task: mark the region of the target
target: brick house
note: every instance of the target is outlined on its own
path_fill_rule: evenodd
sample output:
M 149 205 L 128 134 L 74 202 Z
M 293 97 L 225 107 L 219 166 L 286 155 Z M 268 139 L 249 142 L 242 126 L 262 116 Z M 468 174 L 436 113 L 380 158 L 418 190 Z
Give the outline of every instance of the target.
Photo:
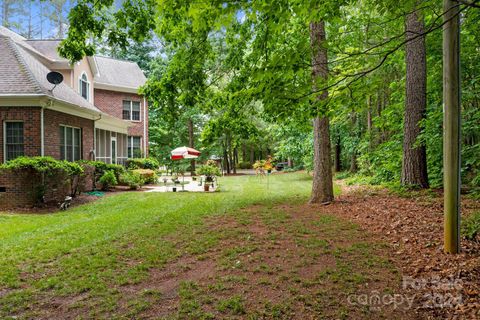
M 123 164 L 128 157 L 144 157 L 148 155 L 148 107 L 146 99 L 138 93 L 139 87 L 145 83 L 145 76 L 136 63 L 97 56 L 87 57 L 72 65 L 67 60 L 60 57 L 57 52 L 59 40 L 28 40 L 4 27 L 0 27 L 0 119 L 2 127 L 0 131 L 0 161 L 5 162 L 21 155 L 32 156 L 50 156 L 71 161 L 82 159 L 103 161 L 107 163 Z M 64 78 L 63 82 L 55 87 L 47 81 L 46 76 L 51 71 L 60 72 Z

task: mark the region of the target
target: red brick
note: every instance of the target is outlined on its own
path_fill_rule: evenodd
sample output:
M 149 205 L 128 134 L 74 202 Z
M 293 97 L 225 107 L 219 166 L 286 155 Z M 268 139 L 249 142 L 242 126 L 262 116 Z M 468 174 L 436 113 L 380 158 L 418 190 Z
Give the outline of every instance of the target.
M 144 104 L 144 97 L 140 95 L 132 93 L 127 93 L 98 89 L 94 89 L 94 102 L 95 106 L 104 112 L 117 118 L 122 119 L 123 105 L 123 100 L 134 101 L 139 101 L 141 104 L 141 121 L 129 121 L 132 126 L 128 130 L 128 136 L 139 136 L 145 139 L 145 141 L 147 148 L 146 153 L 148 156 L 148 103 Z M 147 126 L 146 135 L 144 138 L 144 123 Z M 146 108 L 145 112 L 144 114 L 144 108 Z

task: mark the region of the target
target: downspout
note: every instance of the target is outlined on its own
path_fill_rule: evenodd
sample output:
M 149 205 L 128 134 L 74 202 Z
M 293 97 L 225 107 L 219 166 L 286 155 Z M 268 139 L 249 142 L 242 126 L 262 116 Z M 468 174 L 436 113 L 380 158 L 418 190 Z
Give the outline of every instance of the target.
M 144 112 L 143 119 L 144 132 L 143 135 L 143 142 L 144 158 L 148 157 L 147 156 L 147 137 L 146 120 L 147 122 L 146 113 L 146 107 L 147 109 L 146 103 L 146 99 L 147 98 L 143 97 L 143 114 Z
M 41 139 L 41 156 L 44 157 L 45 155 L 45 141 L 44 122 L 44 110 L 45 106 L 42 106 L 41 108 L 40 121 Z

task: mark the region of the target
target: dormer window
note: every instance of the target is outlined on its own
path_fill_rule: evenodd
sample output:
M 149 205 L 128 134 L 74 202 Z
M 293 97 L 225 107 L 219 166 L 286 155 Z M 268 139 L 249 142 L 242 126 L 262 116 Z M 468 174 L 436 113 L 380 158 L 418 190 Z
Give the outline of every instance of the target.
M 89 100 L 89 88 L 90 84 L 88 81 L 88 79 L 86 73 L 84 72 L 80 78 L 79 81 L 79 92 L 82 97 L 87 100 Z

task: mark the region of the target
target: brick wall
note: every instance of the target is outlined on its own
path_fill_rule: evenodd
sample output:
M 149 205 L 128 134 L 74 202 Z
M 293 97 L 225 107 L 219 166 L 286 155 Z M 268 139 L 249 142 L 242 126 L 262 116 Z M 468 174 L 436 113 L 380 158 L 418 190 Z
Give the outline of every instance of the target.
M 34 183 L 32 179 L 28 179 L 28 175 L 20 175 L 16 172 L 0 171 L 0 187 L 6 189 L 4 190 L 0 189 L 0 208 L 4 209 L 8 209 L 17 207 L 21 207 L 30 206 L 35 203 L 35 195 L 31 191 L 34 187 Z
M 84 160 L 91 160 L 90 151 L 94 149 L 94 122 L 95 121 L 47 109 L 44 112 L 45 140 L 45 155 L 54 157 L 56 159 L 60 159 L 60 125 L 63 125 L 80 128 L 82 129 L 82 156 Z
M 4 141 L 3 133 L 4 121 L 24 121 L 24 151 L 26 156 L 37 156 L 41 154 L 41 145 L 40 122 L 40 113 L 41 115 L 40 107 L 0 107 L 0 119 L 1 123 L 0 134 L 0 163 L 4 161 L 3 149 Z
M 41 175 L 32 171 L 20 171 L 0 170 L 0 209 L 10 209 L 22 207 L 31 207 L 42 204 L 38 202 L 39 198 L 38 194 L 39 190 L 43 189 Z M 64 172 L 60 171 L 51 176 L 47 175 L 43 177 L 46 184 L 44 198 L 45 203 L 56 206 L 64 200 L 66 196 L 72 193 L 69 177 Z M 92 191 L 93 187 L 95 167 L 87 165 L 83 165 L 84 173 L 80 178 L 77 191 L 82 192 Z
M 95 99 L 94 105 L 104 112 L 120 119 L 122 119 L 123 104 L 123 100 L 134 101 L 139 101 L 141 104 L 140 117 L 141 121 L 130 121 L 131 126 L 128 130 L 128 136 L 141 136 L 145 141 L 147 148 L 146 152 L 148 155 L 148 102 L 145 106 L 143 96 L 131 93 L 126 93 L 99 89 L 95 89 L 94 99 Z M 144 123 L 147 126 L 146 135 L 144 138 Z M 145 113 L 147 117 L 143 117 Z M 143 148 L 143 141 L 142 143 L 142 150 Z
M 41 183 L 42 179 L 40 175 L 30 171 L 20 171 L 0 170 L 0 186 L 5 189 L 0 191 L 0 209 L 9 209 L 21 207 L 32 207 L 39 204 L 40 192 L 43 188 Z M 44 199 L 45 203 L 52 203 L 56 205 L 64 199 L 66 195 L 70 194 L 70 185 L 67 175 L 61 174 L 46 179 Z

